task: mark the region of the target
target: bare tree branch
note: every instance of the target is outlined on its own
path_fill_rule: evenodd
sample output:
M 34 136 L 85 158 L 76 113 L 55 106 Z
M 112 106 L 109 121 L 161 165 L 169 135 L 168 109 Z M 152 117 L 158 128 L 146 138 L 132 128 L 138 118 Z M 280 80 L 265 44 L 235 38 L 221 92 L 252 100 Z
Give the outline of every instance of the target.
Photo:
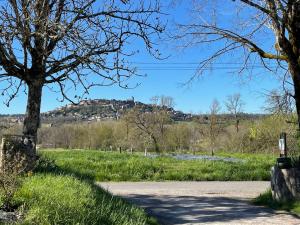
M 6 86 L 1 92 L 8 95 L 8 104 L 16 96 L 22 86 L 28 86 L 28 102 L 24 130 L 25 135 L 35 136 L 38 127 L 42 92 L 43 87 L 49 85 L 52 90 L 55 85 L 62 95 L 62 100 L 76 102 L 73 97 L 69 96 L 69 85 L 74 89 L 84 89 L 81 97 L 77 93 L 75 99 L 80 98 L 89 93 L 89 88 L 116 84 L 124 88 L 128 88 L 128 79 L 133 76 L 139 75 L 135 67 L 128 63 L 128 58 L 139 51 L 142 44 L 153 57 L 160 57 L 160 53 L 155 48 L 155 40 L 165 28 L 160 19 L 161 14 L 159 0 L 148 1 L 114 0 L 105 1 L 91 0 L 9 0 L 0 2 L 0 68 L 6 72 L 2 75 Z M 126 47 L 131 44 L 131 48 Z
M 218 60 L 224 63 L 225 59 L 230 59 L 233 53 L 237 55 L 237 60 L 242 60 L 241 53 L 244 53 L 244 62 L 239 72 L 244 72 L 246 68 L 251 68 L 253 62 L 257 63 L 257 56 L 264 67 L 271 73 L 283 73 L 283 84 L 291 83 L 293 86 L 293 92 L 288 95 L 294 97 L 296 105 L 298 117 L 298 126 L 300 130 L 300 25 L 300 0 L 227 0 L 231 10 L 236 8 L 240 9 L 239 13 L 242 15 L 231 13 L 232 20 L 226 24 L 222 21 L 229 18 L 224 18 L 217 20 L 212 19 L 216 16 L 221 16 L 224 7 L 220 1 L 216 1 L 194 0 L 191 12 L 193 20 L 189 23 L 183 24 L 177 24 L 178 30 L 178 34 L 174 35 L 175 39 L 181 41 L 184 47 L 194 47 L 198 45 L 208 46 L 213 46 L 216 50 L 209 56 L 200 61 L 198 73 L 194 76 L 199 76 L 207 67 L 212 65 Z M 269 41 L 261 41 L 265 36 L 270 38 L 265 40 L 274 40 L 271 46 Z M 277 67 L 273 70 L 266 62 L 271 63 Z

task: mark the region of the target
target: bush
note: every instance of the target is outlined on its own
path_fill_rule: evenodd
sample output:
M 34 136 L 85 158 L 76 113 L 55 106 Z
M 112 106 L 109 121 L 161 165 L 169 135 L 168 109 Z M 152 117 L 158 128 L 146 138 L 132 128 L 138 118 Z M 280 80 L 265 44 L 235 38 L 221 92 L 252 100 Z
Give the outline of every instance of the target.
M 226 151 L 236 151 L 256 153 L 274 153 L 279 156 L 278 143 L 279 136 L 281 132 L 287 132 L 287 144 L 289 151 L 289 155 L 299 155 L 299 150 L 297 133 L 295 124 L 291 123 L 287 123 L 287 120 L 292 120 L 291 116 L 287 115 L 273 115 L 271 116 L 265 117 L 259 120 L 250 122 L 246 122 L 242 125 L 239 133 L 233 132 L 227 129 L 228 131 L 228 135 L 224 146 Z

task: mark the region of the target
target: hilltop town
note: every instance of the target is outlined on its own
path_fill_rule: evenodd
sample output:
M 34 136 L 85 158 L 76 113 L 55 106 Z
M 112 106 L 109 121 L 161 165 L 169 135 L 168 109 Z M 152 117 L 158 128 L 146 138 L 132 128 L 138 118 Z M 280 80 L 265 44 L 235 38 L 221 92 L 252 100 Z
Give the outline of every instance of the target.
M 187 114 L 180 111 L 175 110 L 171 107 L 160 106 L 156 106 L 153 104 L 147 104 L 137 101 L 133 98 L 128 100 L 118 100 L 114 99 L 110 100 L 104 99 L 82 100 L 77 104 L 69 104 L 51 111 L 42 114 L 42 119 L 45 123 L 53 120 L 58 121 L 91 121 L 114 120 L 119 120 L 127 112 L 135 107 L 139 107 L 143 109 L 144 112 L 152 112 L 155 107 L 163 108 L 168 111 L 171 117 L 175 121 L 188 121 L 193 117 L 192 114 Z
M 202 123 L 207 123 L 209 115 L 207 114 L 199 114 L 185 113 L 181 111 L 173 109 L 173 107 L 159 106 L 153 104 L 149 104 L 143 103 L 132 98 L 127 100 L 105 99 L 93 99 L 83 100 L 76 104 L 69 104 L 47 112 L 41 114 L 42 123 L 51 124 L 59 123 L 82 122 L 93 122 L 111 120 L 118 120 L 122 118 L 126 113 L 135 107 L 139 107 L 145 112 L 152 112 L 156 106 L 157 107 L 166 110 L 167 110 L 170 116 L 173 121 L 189 121 L 196 120 Z M 16 114 L 14 115 L 0 115 L 0 123 L 5 124 L 22 124 L 24 120 L 24 114 Z M 241 113 L 240 119 L 244 120 L 248 120 L 255 119 L 266 116 L 262 114 L 255 114 Z M 225 121 L 234 119 L 232 115 L 224 113 L 218 115 L 221 121 L 225 122 Z

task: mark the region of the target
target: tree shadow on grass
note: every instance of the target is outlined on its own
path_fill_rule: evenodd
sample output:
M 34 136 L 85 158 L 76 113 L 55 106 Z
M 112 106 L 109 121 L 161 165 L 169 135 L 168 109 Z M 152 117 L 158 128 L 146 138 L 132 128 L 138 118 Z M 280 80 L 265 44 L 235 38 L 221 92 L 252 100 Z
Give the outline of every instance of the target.
M 94 183 L 95 178 L 93 175 L 76 170 L 76 169 L 64 167 L 65 168 L 60 167 L 55 164 L 55 160 L 50 159 L 43 156 L 41 157 L 40 157 L 38 161 L 34 172 L 41 173 L 48 173 L 58 175 L 66 175 L 73 176 L 81 180 L 83 180 L 90 183 Z
M 96 224 L 115 224 L 115 218 L 110 218 L 111 212 L 119 211 L 118 215 L 123 215 L 123 219 L 126 224 L 131 224 L 132 221 L 140 221 L 138 224 L 141 224 L 140 215 L 141 214 L 135 210 L 139 207 L 133 205 L 129 202 L 120 197 L 116 196 L 112 198 L 112 194 L 95 184 L 95 177 L 89 174 L 78 171 L 76 169 L 68 168 L 64 167 L 64 168 L 60 167 L 55 164 L 55 160 L 49 159 L 45 157 L 41 157 L 38 161 L 37 165 L 34 172 L 44 174 L 48 174 L 68 176 L 72 176 L 90 185 L 93 190 L 95 201 L 96 199 L 96 205 L 100 206 L 104 204 L 105 212 L 108 214 L 105 216 L 101 216 L 100 221 Z M 151 225 L 158 225 L 156 219 L 149 217 L 145 214 L 146 224 Z M 129 211 L 131 215 L 124 215 L 124 214 L 128 214 Z
M 149 215 L 156 217 L 162 225 L 191 224 L 214 223 L 227 223 L 231 222 L 236 224 L 242 221 L 247 221 L 251 223 L 265 223 L 268 219 L 278 213 L 271 209 L 267 208 L 250 205 L 247 200 L 243 200 L 231 198 L 215 196 L 200 196 L 196 197 L 192 196 L 172 196 L 164 195 L 166 196 L 146 195 L 131 195 L 124 197 L 129 201 L 142 207 L 145 208 Z M 288 215 L 289 219 L 291 216 L 295 221 L 300 218 L 287 213 L 281 212 L 280 216 Z M 285 224 L 289 224 L 287 220 Z

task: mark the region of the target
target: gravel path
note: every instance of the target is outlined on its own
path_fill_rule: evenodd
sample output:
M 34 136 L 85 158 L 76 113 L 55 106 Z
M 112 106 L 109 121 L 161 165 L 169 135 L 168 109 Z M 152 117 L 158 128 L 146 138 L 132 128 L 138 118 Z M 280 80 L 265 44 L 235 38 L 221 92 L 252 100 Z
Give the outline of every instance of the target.
M 269 187 L 269 182 L 117 182 L 110 183 L 98 183 L 105 189 L 116 195 L 122 196 L 132 202 L 146 209 L 149 214 L 157 218 L 162 225 L 181 225 L 212 224 L 274 224 L 283 225 L 296 224 L 300 225 L 300 218 L 284 212 L 274 211 L 270 209 L 249 204 L 249 200 L 257 196 Z

